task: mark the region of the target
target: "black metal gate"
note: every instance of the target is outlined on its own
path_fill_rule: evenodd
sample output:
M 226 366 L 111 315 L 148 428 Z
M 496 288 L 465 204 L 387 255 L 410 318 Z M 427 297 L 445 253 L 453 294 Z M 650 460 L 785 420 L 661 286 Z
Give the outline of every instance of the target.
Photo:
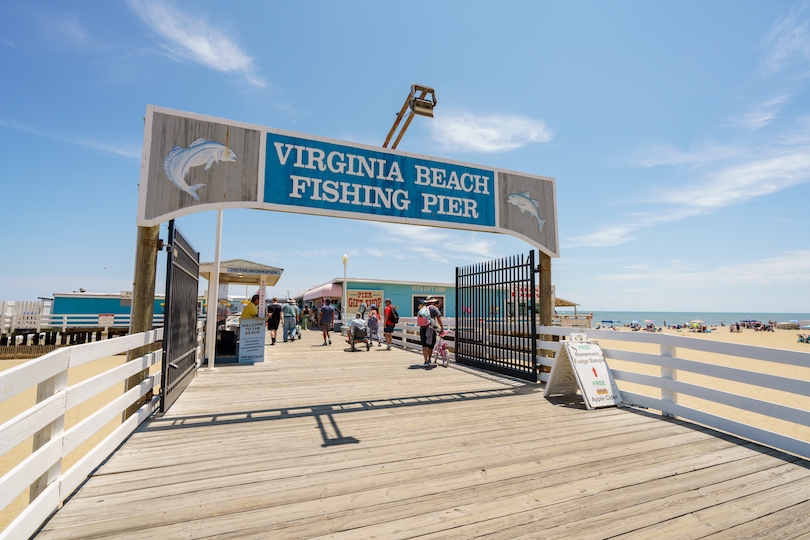
M 167 263 L 164 317 L 163 356 L 160 412 L 165 412 L 173 403 L 191 381 L 196 373 L 197 321 L 197 308 L 199 269 L 199 254 L 174 226 L 174 219 L 169 224 L 169 239 L 170 253 Z
M 536 382 L 538 378 L 536 320 L 536 271 L 534 250 L 527 255 L 520 255 L 456 268 L 456 313 L 455 352 L 456 362 Z

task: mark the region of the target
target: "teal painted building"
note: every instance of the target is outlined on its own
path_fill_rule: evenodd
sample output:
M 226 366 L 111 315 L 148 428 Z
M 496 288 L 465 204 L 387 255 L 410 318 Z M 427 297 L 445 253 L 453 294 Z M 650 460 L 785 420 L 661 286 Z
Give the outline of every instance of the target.
M 120 294 L 92 293 L 54 293 L 52 311 L 53 315 L 87 315 L 110 314 L 124 314 L 129 315 L 131 311 L 131 300 L 123 300 Z M 154 314 L 164 314 L 164 295 L 157 295 L 154 301 Z
M 456 301 L 455 285 L 450 283 L 411 282 L 353 278 L 348 278 L 346 294 L 349 314 L 352 315 L 357 312 L 357 304 L 362 300 L 368 305 L 389 297 L 401 317 L 415 317 L 419 301 L 428 296 L 433 296 L 439 299 L 439 307 L 445 317 L 455 317 Z M 342 288 L 343 278 L 337 278 L 313 288 L 295 297 L 299 305 L 320 306 L 320 298 L 330 297 L 338 306 L 342 302 L 343 292 Z

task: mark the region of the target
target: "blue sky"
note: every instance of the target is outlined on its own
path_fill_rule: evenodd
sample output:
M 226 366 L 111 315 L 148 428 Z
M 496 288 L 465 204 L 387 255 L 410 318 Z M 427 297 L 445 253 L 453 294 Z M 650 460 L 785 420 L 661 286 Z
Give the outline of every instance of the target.
M 436 87 L 436 119 L 416 118 L 399 149 L 556 178 L 561 257 L 552 261 L 557 295 L 578 302 L 587 310 L 809 312 L 810 304 L 810 4 L 804 2 L 436 2 L 426 11 L 389 2 L 242 2 L 133 0 L 113 2 L 7 2 L 0 5 L 0 177 L 4 238 L 0 267 L 0 299 L 28 299 L 85 288 L 96 293 L 131 290 L 135 245 L 135 219 L 145 107 L 151 104 L 331 138 L 381 145 L 412 83 Z M 349 276 L 452 283 L 456 266 L 528 251 L 531 246 L 509 236 L 251 210 L 225 210 L 222 258 L 244 258 L 285 268 L 284 276 L 270 294 L 296 293 L 343 274 L 341 254 L 349 254 Z M 202 212 L 176 220 L 206 261 L 214 258 L 215 212 Z

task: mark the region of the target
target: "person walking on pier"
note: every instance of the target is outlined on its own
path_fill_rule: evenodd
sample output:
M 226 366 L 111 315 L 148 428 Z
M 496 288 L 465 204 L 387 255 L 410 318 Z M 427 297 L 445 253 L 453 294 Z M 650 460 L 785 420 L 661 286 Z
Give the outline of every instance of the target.
M 287 301 L 282 308 L 282 312 L 284 317 L 283 334 L 283 341 L 286 343 L 290 338 L 290 341 L 295 341 L 295 332 L 298 313 L 298 309 L 296 305 L 292 303 L 292 299 L 287 298 Z
M 375 338 L 378 342 L 378 346 L 381 346 L 382 343 L 382 339 L 379 332 L 380 319 L 380 315 L 375 304 L 371 304 L 369 308 L 369 318 L 367 323 L 369 332 L 369 339 L 371 343 Z
M 387 298 L 385 301 L 385 306 L 383 314 L 384 328 L 384 338 L 387 344 L 386 350 L 390 350 L 392 346 L 394 329 L 399 317 L 395 308 L 392 304 L 391 298 Z
M 271 337 L 271 345 L 275 345 L 276 341 L 277 332 L 281 318 L 282 308 L 280 304 L 278 304 L 278 298 L 274 296 L 273 302 L 268 308 L 268 324 L 267 326 L 270 331 Z
M 418 311 L 417 323 L 420 328 L 420 339 L 422 347 L 424 360 L 424 366 L 426 369 L 430 368 L 432 350 L 436 343 L 437 333 L 441 333 L 444 329 L 440 311 L 435 305 L 439 300 L 429 295 L 424 301 L 425 306 Z M 438 325 L 438 332 L 434 327 Z
M 333 344 L 331 342 L 330 333 L 334 320 L 335 310 L 333 306 L 331 306 L 331 299 L 326 298 L 319 311 L 319 322 L 323 335 L 324 342 L 323 343 L 324 346 Z
M 302 330 L 308 330 L 309 321 L 310 313 L 309 307 L 305 305 L 302 312 L 300 319 L 301 326 Z

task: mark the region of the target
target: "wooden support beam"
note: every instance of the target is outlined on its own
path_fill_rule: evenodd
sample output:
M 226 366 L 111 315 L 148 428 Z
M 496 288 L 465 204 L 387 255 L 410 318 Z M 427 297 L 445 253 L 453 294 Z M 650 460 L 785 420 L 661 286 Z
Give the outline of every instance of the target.
M 158 240 L 160 225 L 150 227 L 138 227 L 135 268 L 133 283 L 133 292 L 130 331 L 131 334 L 152 330 L 158 246 Z M 126 390 L 137 387 L 148 375 L 148 369 L 128 378 L 126 386 Z M 150 352 L 151 346 L 145 346 L 128 352 L 128 361 L 135 360 Z M 135 413 L 147 400 L 141 398 L 125 411 L 123 420 Z

